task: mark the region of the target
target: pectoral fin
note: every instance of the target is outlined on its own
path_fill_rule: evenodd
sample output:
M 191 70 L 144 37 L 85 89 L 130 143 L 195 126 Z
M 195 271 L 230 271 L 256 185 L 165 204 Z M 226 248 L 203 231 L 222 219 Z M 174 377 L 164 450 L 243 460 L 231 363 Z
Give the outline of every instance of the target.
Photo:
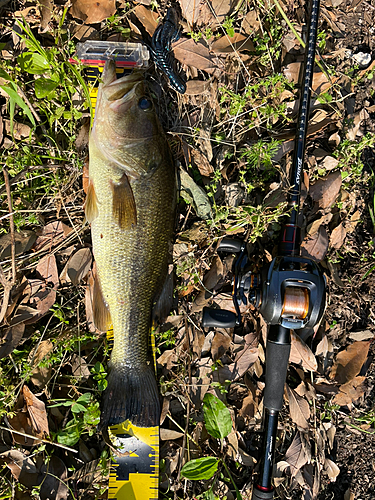
M 89 223 L 92 223 L 98 215 L 99 214 L 98 207 L 98 200 L 95 191 L 94 185 L 90 179 L 89 181 L 85 205 L 85 214 L 86 218 Z
M 112 206 L 113 216 L 121 229 L 129 229 L 137 224 L 137 214 L 135 201 L 132 189 L 127 176 L 124 172 L 119 182 L 115 182 L 111 181 L 111 186 L 113 194 L 113 201 Z
M 93 317 L 95 325 L 97 329 L 103 332 L 107 332 L 112 326 L 112 322 L 108 306 L 103 296 L 99 281 L 97 274 L 95 277 L 93 291 L 93 301 L 92 305 L 93 309 Z

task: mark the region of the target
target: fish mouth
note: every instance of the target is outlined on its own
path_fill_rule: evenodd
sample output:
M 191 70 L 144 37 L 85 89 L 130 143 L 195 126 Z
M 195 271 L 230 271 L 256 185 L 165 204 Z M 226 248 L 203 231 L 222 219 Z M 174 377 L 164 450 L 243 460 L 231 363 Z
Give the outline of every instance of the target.
M 103 79 L 102 90 L 107 101 L 111 102 L 110 107 L 113 109 L 112 105 L 116 103 L 115 109 L 116 107 L 124 105 L 133 98 L 137 88 L 144 80 L 143 74 L 139 71 L 135 71 L 118 79 L 116 77 L 116 71 L 115 62 L 112 60 L 107 60 L 103 72 Z

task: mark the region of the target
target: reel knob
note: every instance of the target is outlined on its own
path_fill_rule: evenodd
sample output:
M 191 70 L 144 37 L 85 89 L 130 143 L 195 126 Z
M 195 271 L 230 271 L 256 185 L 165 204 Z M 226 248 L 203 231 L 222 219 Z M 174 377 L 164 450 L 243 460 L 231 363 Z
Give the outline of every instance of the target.
M 230 311 L 222 309 L 217 309 L 205 307 L 203 309 L 202 324 L 205 329 L 210 327 L 215 328 L 232 328 L 239 324 L 238 323 L 236 314 Z

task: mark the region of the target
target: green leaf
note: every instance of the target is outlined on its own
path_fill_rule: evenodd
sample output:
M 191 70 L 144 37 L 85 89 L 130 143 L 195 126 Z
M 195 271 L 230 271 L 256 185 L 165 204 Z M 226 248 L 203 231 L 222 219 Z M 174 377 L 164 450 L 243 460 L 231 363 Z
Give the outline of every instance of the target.
M 38 53 L 32 52 L 25 52 L 18 56 L 17 60 L 20 65 L 22 70 L 27 72 L 31 74 L 42 74 L 47 71 L 50 67 L 50 63 L 48 61 L 45 57 Z
M 204 458 L 195 459 L 188 462 L 182 467 L 181 471 L 181 475 L 186 478 L 192 480 L 207 480 L 213 477 L 218 468 L 219 459 L 215 457 L 202 457 Z
M 230 413 L 227 407 L 215 396 L 207 392 L 203 400 L 203 408 L 206 428 L 209 434 L 215 438 L 220 439 L 224 438 L 231 432 L 232 426 L 232 421 Z
M 61 444 L 68 446 L 73 446 L 79 441 L 81 432 L 79 424 L 74 420 L 72 420 L 67 423 L 67 425 L 64 429 L 59 431 L 57 435 L 57 441 Z
M 51 79 L 42 77 L 35 81 L 35 93 L 36 97 L 40 99 L 52 95 L 58 85 L 58 83 L 57 83 Z
M 85 393 L 78 398 L 76 402 L 78 403 L 89 404 L 91 397 L 91 393 L 87 392 L 88 393 Z
M 73 413 L 77 413 L 84 412 L 86 411 L 86 407 L 77 403 L 74 403 L 71 408 L 71 410 Z
M 0 78 L 2 78 L 6 80 L 11 81 L 12 79 L 8 73 L 4 70 L 0 68 Z

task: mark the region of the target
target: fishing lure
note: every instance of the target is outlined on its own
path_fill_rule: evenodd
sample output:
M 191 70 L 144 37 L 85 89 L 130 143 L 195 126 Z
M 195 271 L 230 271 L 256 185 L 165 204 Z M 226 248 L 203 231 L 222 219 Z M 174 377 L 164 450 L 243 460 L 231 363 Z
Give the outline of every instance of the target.
M 151 50 L 155 64 L 168 78 L 172 87 L 178 92 L 182 94 L 186 92 L 186 84 L 182 79 L 175 71 L 173 67 L 173 60 L 171 50 L 171 44 L 179 39 L 179 32 L 176 13 L 173 8 L 168 8 L 168 10 L 164 20 L 156 29 L 152 38 L 151 45 Z

